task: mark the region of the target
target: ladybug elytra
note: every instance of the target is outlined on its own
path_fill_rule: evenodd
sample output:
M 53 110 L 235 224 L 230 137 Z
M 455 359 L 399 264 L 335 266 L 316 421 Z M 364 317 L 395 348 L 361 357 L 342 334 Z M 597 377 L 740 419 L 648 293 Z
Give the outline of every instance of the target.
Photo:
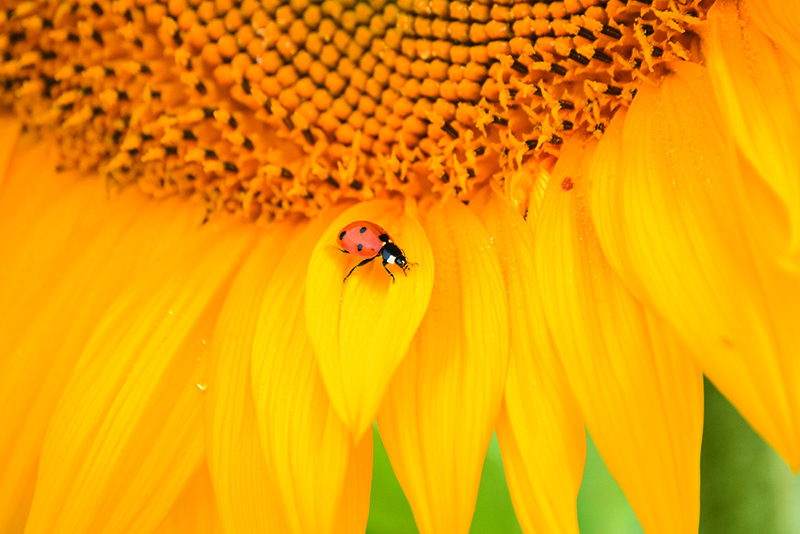
M 352 268 L 342 282 L 346 281 L 356 268 L 363 266 L 380 256 L 384 268 L 391 277 L 393 282 L 395 281 L 394 275 L 387 269 L 387 264 L 394 264 L 401 268 L 405 274 L 412 264 L 409 263 L 404 253 L 393 241 L 387 232 L 377 224 L 367 221 L 356 221 L 347 225 L 339 232 L 337 240 L 342 252 L 351 254 L 365 259 Z

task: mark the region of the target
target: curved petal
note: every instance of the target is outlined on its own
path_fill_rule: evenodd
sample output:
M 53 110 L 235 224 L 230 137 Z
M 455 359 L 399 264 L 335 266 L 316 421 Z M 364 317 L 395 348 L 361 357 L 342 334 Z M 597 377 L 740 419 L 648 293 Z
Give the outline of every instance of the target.
M 90 338 L 59 403 L 43 447 L 37 485 L 26 533 L 45 532 L 150 531 L 158 524 L 204 457 L 203 392 L 206 382 L 203 353 L 217 315 L 222 292 L 254 234 L 246 227 L 219 229 L 210 223 L 170 255 L 171 261 L 141 275 L 107 311 Z M 149 242 L 160 229 L 151 227 Z
M 503 457 L 503 463 L 517 517 L 525 532 L 578 533 L 577 510 L 577 497 L 581 482 L 586 451 L 584 423 L 546 325 L 534 267 L 534 242 L 532 228 L 505 199 L 488 188 L 470 203 L 470 208 L 477 213 L 497 250 L 507 290 L 509 313 L 509 332 L 510 356 L 503 406 L 496 430 Z M 537 217 L 532 208 L 528 216 Z
M 0 209 L 3 215 L 0 219 L 0 256 L 4 261 L 0 263 L 1 274 L 12 279 L 27 277 L 31 283 L 22 285 L 0 284 L 0 302 L 12 305 L 30 299 L 33 294 L 46 291 L 47 283 L 56 277 L 52 267 L 66 254 L 77 256 L 86 244 L 81 232 L 93 232 L 111 212 L 97 183 L 80 179 L 77 172 L 61 177 L 55 172 L 56 160 L 53 150 L 43 143 L 35 143 L 32 136 L 23 136 L 19 141 L 14 154 L 8 165 L 6 184 L 0 199 Z
M 252 353 L 252 383 L 261 440 L 268 470 L 276 482 L 276 497 L 284 503 L 291 533 L 334 533 L 363 532 L 367 523 L 372 460 L 372 433 L 367 434 L 354 444 L 348 429 L 333 410 L 318 370 L 307 332 L 303 307 L 306 278 L 306 267 L 317 239 L 331 222 L 331 216 L 312 222 L 289 246 L 269 282 L 262 302 Z
M 8 171 L 10 163 L 17 149 L 18 142 L 22 133 L 22 121 L 11 115 L 4 113 L 0 115 L 0 137 L 3 141 L 0 145 L 0 197 L 3 196 L 5 185 L 9 177 Z
M 743 192 L 757 190 L 756 177 L 749 174 L 747 161 L 740 163 L 719 111 L 713 104 L 711 81 L 703 67 L 682 63 L 672 65 L 673 72 L 659 87 L 643 86 L 625 118 L 616 116 L 600 143 L 591 172 L 593 184 L 592 212 L 605 254 L 635 294 L 670 322 L 693 352 L 706 374 L 755 428 L 796 470 L 800 465 L 800 422 L 796 340 L 796 326 L 800 320 L 797 301 L 798 276 L 781 265 L 772 264 L 764 244 L 757 237 L 762 231 L 743 223 L 741 208 Z M 769 202 L 769 196 L 754 196 L 751 203 Z
M 419 530 L 423 533 L 464 533 L 469 530 L 483 463 L 500 407 L 508 360 L 508 327 L 505 291 L 496 251 L 478 219 L 458 201 L 451 200 L 442 207 L 433 207 L 425 216 L 423 225 L 432 245 L 436 266 L 435 285 L 430 305 L 406 356 L 391 381 L 378 416 L 379 429 L 396 475 L 411 505 Z
M 297 236 L 301 227 L 295 220 L 289 220 L 275 225 L 258 243 L 236 276 L 217 321 L 210 351 L 207 408 L 207 453 L 209 470 L 216 494 L 221 520 L 228 532 L 283 532 L 289 529 L 281 501 L 272 493 L 275 483 L 267 469 L 259 435 L 256 407 L 253 398 L 251 369 L 253 341 L 258 331 L 258 318 L 267 286 L 281 258 L 285 245 Z
M 0 243 L 12 245 L 0 265 L 4 291 L 0 291 L 0 347 L 3 353 L 14 357 L 0 359 L 0 399 L 5 407 L 0 444 L 0 530 L 22 531 L 32 501 L 40 452 L 53 412 L 86 343 L 100 318 L 142 267 L 153 265 L 153 231 L 158 228 L 160 246 L 173 247 L 180 243 L 189 225 L 199 222 L 191 209 L 180 209 L 174 201 L 150 206 L 147 221 L 137 218 L 145 205 L 144 197 L 132 189 L 109 202 L 99 182 L 56 173 L 41 146 L 28 146 L 29 137 L 23 137 L 8 166 L 9 176 L 0 199 L 4 216 L 0 225 Z M 26 192 L 24 186 L 31 181 L 31 175 L 64 194 L 52 200 L 43 190 Z M 61 239 L 46 239 L 48 224 Z M 37 207 L 31 210 L 30 201 Z
M 419 224 L 403 212 L 399 204 L 387 201 L 375 201 L 354 206 L 337 218 L 325 231 L 317 242 L 309 262 L 305 299 L 305 312 L 308 331 L 321 374 L 336 412 L 357 440 L 370 429 L 388 381 L 404 356 L 428 305 L 433 282 L 434 264 L 430 246 Z M 381 269 L 379 258 L 342 283 L 343 278 L 359 259 L 339 252 L 335 236 L 346 224 L 358 220 L 373 221 L 388 231 L 416 265 L 407 276 L 396 276 L 396 283 Z
M 780 253 L 797 259 L 800 247 L 800 154 L 797 148 L 800 137 L 800 103 L 797 96 L 800 89 L 800 63 L 790 57 L 755 26 L 750 11 L 753 2 L 738 2 L 734 0 L 718 0 L 708 12 L 709 25 L 703 45 L 712 84 L 728 129 L 733 135 L 742 151 L 786 206 L 780 212 L 788 216 L 791 230 L 788 242 L 782 244 Z M 774 240 L 777 236 L 767 233 L 766 237 Z
M 800 4 L 783 0 L 752 0 L 747 3 L 754 22 L 766 34 L 789 53 L 795 61 L 800 62 Z
M 548 324 L 590 433 L 610 470 L 627 496 L 645 531 L 649 533 L 688 533 L 697 531 L 699 520 L 699 475 L 703 409 L 702 374 L 666 324 L 636 299 L 626 288 L 603 256 L 589 215 L 586 167 L 591 155 L 591 143 L 585 148 L 581 140 L 574 138 L 565 145 L 546 192 L 536 232 L 535 263 Z
M 217 502 L 206 465 L 201 465 L 187 482 L 185 487 L 173 504 L 165 518 L 154 532 L 154 534 L 172 534 L 185 532 L 195 534 L 221 534 L 225 532 L 217 507 Z

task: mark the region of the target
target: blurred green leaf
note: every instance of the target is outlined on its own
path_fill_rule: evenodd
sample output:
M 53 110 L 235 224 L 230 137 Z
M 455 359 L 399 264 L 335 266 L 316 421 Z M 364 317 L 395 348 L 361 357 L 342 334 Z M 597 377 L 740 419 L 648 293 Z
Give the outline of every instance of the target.
M 578 497 L 578 520 L 581 534 L 643 534 L 643 531 L 623 492 L 607 468 L 591 439 L 587 433 L 587 456 L 583 479 Z
M 484 464 L 475 512 L 470 532 L 472 534 L 522 534 L 521 529 L 515 515 L 506 482 L 499 445 L 495 436 L 493 436 Z
M 410 534 L 418 532 L 410 506 L 394 474 L 387 454 L 376 426 L 374 423 L 373 428 L 373 471 L 367 534 Z
M 409 534 L 418 533 L 410 507 L 393 472 L 385 449 L 382 443 L 376 426 L 374 426 L 374 454 L 372 487 L 369 519 L 367 529 L 367 534 Z M 493 437 L 484 463 L 474 517 L 470 534 L 521 534 L 522 532 L 516 519 L 505 479 L 500 451 L 496 438 Z
M 752 429 L 710 382 L 705 381 L 705 417 L 703 447 L 701 458 L 701 515 L 700 534 L 748 534 L 753 533 L 778 534 L 797 534 L 800 530 L 800 483 L 780 457 Z
M 705 382 L 705 419 L 701 469 L 702 481 L 700 534 L 800 534 L 800 481 L 774 451 L 755 433 L 739 414 L 709 382 Z M 607 469 L 590 437 L 587 441 L 587 461 L 578 499 L 578 517 L 581 534 L 644 534 L 620 487 Z M 393 473 L 388 457 L 375 427 L 374 466 L 368 534 L 412 534 L 417 532 L 410 507 Z M 521 534 L 508 493 L 498 444 L 494 437 L 485 460 L 471 534 Z

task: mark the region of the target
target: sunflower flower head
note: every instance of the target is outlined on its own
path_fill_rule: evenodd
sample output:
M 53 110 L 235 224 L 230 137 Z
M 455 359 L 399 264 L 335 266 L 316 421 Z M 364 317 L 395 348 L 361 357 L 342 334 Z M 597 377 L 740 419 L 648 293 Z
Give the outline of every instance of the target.
M 97 169 L 113 185 L 137 183 L 144 192 L 159 197 L 186 191 L 200 196 L 210 212 L 239 212 L 252 219 L 272 220 L 296 212 L 312 216 L 340 201 L 402 196 L 470 199 L 477 186 L 492 179 L 513 182 L 539 161 L 559 154 L 563 142 L 575 134 L 601 136 L 615 110 L 628 107 L 643 79 L 663 75 L 668 61 L 697 58 L 695 27 L 705 18 L 707 2 L 604 2 L 585 0 L 528 4 L 435 1 L 425 2 L 196 2 L 108 2 L 24 3 L 3 13 L 3 98 L 32 127 L 58 129 L 63 168 Z
M 468 533 L 486 451 L 496 432 L 515 510 L 524 532 L 578 533 L 576 506 L 589 432 L 648 534 L 697 532 L 704 372 L 795 471 L 800 467 L 800 375 L 795 340 L 800 311 L 800 137 L 800 8 L 774 0 L 572 0 L 535 2 L 436 0 L 88 0 L 61 2 L 30 0 L 0 7 L 0 103 L 14 112 L 0 121 L 0 251 L 4 323 L 0 347 L 14 357 L 0 363 L 0 400 L 19 399 L 0 447 L 0 528 L 5 532 L 176 531 L 198 507 L 208 528 L 229 532 L 364 533 L 368 512 L 375 422 L 421 533 Z M 346 228 L 364 235 L 340 248 Z M 396 264 L 398 248 L 413 266 Z

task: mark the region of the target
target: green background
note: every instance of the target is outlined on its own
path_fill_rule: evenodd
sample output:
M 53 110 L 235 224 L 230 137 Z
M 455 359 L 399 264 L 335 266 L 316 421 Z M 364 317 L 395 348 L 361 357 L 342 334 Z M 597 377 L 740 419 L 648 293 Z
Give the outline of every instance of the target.
M 705 419 L 701 467 L 701 513 L 700 534 L 800 534 L 800 480 L 792 474 L 787 465 L 750 428 L 710 383 L 705 382 Z M 578 516 L 581 534 L 642 534 L 642 530 L 623 493 L 608 471 L 594 446 L 589 438 L 584 478 L 578 498 Z M 410 507 L 395 477 L 376 428 L 374 428 L 375 445 L 373 479 L 368 534 L 408 534 L 417 532 Z M 493 438 L 485 460 L 471 534 L 516 534 L 522 532 L 516 520 L 504 476 L 500 451 L 497 441 Z

